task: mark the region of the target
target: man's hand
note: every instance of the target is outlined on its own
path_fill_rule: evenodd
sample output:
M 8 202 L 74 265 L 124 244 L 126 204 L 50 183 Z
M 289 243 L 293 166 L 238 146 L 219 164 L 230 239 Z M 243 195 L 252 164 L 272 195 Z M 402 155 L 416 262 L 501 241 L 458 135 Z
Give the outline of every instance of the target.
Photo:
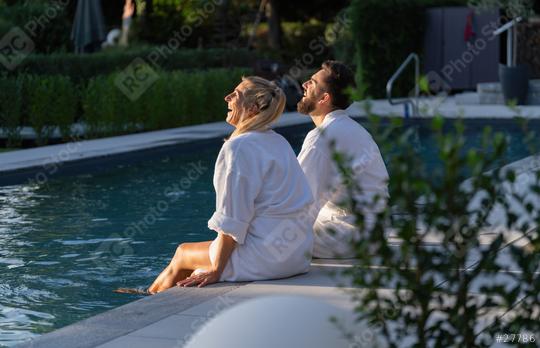
M 199 273 L 195 275 L 192 275 L 185 279 L 181 281 L 177 282 L 177 286 L 184 287 L 190 287 L 194 286 L 201 287 L 218 282 L 220 277 L 220 272 L 213 270 L 208 271 L 204 271 Z

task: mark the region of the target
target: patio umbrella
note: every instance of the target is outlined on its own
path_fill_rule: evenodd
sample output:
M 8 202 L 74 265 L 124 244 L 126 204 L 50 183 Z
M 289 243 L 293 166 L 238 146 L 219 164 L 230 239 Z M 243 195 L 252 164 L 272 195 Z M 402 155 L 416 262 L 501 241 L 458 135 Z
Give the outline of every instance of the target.
M 88 53 L 96 51 L 100 47 L 101 43 L 105 39 L 106 33 L 103 15 L 100 0 L 79 0 L 78 2 L 71 35 L 71 38 L 74 42 L 76 53 Z

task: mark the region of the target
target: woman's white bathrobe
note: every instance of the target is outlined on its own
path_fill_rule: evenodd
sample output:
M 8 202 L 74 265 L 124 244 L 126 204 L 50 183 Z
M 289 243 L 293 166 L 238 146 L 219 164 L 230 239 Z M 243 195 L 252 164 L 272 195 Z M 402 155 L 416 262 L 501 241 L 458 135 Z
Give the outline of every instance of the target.
M 308 271 L 310 263 L 313 244 L 313 234 L 312 227 L 315 220 L 307 212 L 313 200 L 311 190 L 301 168 L 289 143 L 280 135 L 271 130 L 245 133 L 225 142 L 219 154 L 215 165 L 214 182 L 216 193 L 216 210 L 207 225 L 210 229 L 223 232 L 231 236 L 237 244 L 221 276 L 220 281 L 247 281 L 287 277 Z M 212 263 L 216 263 L 216 242 L 210 245 L 210 258 Z

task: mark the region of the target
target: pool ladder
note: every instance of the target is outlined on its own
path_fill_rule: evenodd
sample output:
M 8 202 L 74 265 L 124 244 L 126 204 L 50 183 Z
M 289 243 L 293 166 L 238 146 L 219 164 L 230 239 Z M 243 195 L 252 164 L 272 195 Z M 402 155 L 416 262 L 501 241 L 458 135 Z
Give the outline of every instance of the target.
M 411 53 L 403 62 L 400 66 L 388 81 L 386 85 L 386 89 L 388 102 L 392 105 L 404 104 L 404 117 L 407 118 L 410 116 L 409 107 L 410 106 L 412 110 L 412 116 L 415 117 L 419 116 L 418 104 L 419 92 L 419 73 L 420 66 L 419 56 L 415 53 Z M 408 96 L 404 99 L 393 100 L 392 96 L 392 91 L 393 85 L 396 79 L 401 75 L 404 69 L 414 60 L 415 70 L 414 97 Z

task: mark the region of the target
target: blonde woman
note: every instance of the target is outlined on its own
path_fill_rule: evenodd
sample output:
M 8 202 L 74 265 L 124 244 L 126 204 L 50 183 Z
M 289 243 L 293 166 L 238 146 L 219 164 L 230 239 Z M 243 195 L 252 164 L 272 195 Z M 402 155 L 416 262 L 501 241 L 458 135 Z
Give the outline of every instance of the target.
M 236 128 L 219 153 L 215 166 L 214 183 L 216 194 L 216 209 L 207 226 L 216 232 L 217 236 L 214 240 L 196 243 L 184 243 L 179 246 L 171 262 L 148 289 L 149 293 L 157 293 L 174 286 L 202 286 L 221 281 L 249 281 L 288 277 L 308 271 L 313 240 L 312 227 L 314 220 L 309 217 L 308 210 L 312 202 L 312 195 L 306 179 L 288 142 L 281 136 L 270 129 L 270 125 L 278 119 L 284 110 L 285 96 L 281 89 L 271 82 L 259 77 L 244 77 L 234 91 L 225 97 L 229 110 L 226 121 Z

